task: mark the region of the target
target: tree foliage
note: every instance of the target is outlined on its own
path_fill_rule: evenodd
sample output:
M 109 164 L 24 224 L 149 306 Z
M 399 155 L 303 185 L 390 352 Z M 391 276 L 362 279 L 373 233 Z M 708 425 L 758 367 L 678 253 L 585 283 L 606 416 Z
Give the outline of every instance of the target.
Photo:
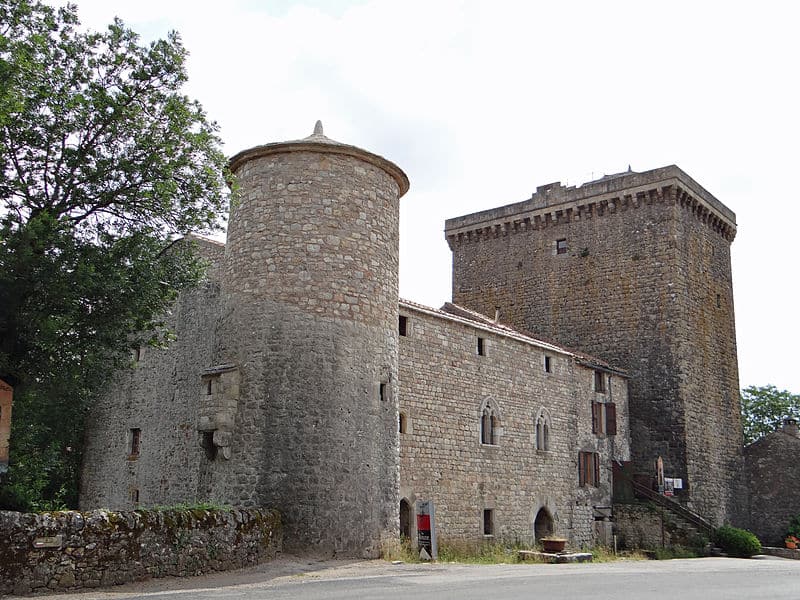
M 792 417 L 796 419 L 800 418 L 800 395 L 793 394 L 785 390 L 779 390 L 773 385 L 765 386 L 751 386 L 742 390 L 742 419 L 745 445 L 751 443 L 780 427 L 784 418 Z
M 53 500 L 74 504 L 84 418 L 93 395 L 113 370 L 126 362 L 130 347 L 154 338 L 161 318 L 179 290 L 199 281 L 203 267 L 188 245 L 174 242 L 188 232 L 208 232 L 219 228 L 218 217 L 226 208 L 225 162 L 215 124 L 209 121 L 200 105 L 180 92 L 186 80 L 186 53 L 176 33 L 146 46 L 117 19 L 103 33 L 80 30 L 75 6 L 56 9 L 34 0 L 0 0 L 0 375 L 16 386 L 11 453 L 12 468 L 5 492 L 30 505 Z

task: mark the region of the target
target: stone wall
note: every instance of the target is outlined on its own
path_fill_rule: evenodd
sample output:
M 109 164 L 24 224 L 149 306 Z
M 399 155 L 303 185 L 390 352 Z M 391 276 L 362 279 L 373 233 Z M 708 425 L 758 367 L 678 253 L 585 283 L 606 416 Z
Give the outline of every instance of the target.
M 705 545 L 708 540 L 698 533 L 696 528 L 673 513 L 651 503 L 637 503 L 635 504 L 615 504 L 613 511 L 614 516 L 613 531 L 617 538 L 618 549 L 632 550 L 637 549 L 650 550 L 680 546 L 686 548 L 697 548 Z
M 202 448 L 198 425 L 199 401 L 205 396 L 200 373 L 212 363 L 214 327 L 218 311 L 219 284 L 215 279 L 221 245 L 208 242 L 199 247 L 204 256 L 213 261 L 208 280 L 198 288 L 182 293 L 166 319 L 176 339 L 165 349 L 143 347 L 133 351 L 131 368 L 117 373 L 104 394 L 98 399 L 88 420 L 80 490 L 80 508 L 87 509 L 105 507 L 115 509 L 133 509 L 139 506 L 168 505 L 201 499 L 236 504 L 228 498 L 213 498 L 200 488 L 202 476 L 211 462 Z M 137 452 L 132 447 L 134 434 L 139 436 Z
M 251 509 L 247 510 L 182 510 L 111 512 L 103 511 L 30 514 L 0 511 L 0 594 L 25 594 L 51 590 L 56 591 L 114 585 L 155 577 L 192 575 L 240 568 L 271 560 L 282 547 L 281 519 L 275 511 Z
M 243 151 L 231 161 L 242 195 L 231 212 L 226 249 L 219 333 L 215 350 L 215 365 L 234 364 L 239 368 L 240 394 L 229 462 L 215 464 L 209 487 L 212 496 L 231 495 L 233 503 L 275 506 L 282 513 L 290 549 L 348 556 L 379 556 L 382 543 L 398 536 L 397 336 L 399 223 L 399 197 L 407 188 L 407 179 L 397 167 L 371 153 L 328 140 L 319 128 L 303 141 L 272 144 Z
M 572 546 L 589 546 L 595 542 L 595 521 L 608 516 L 611 503 L 611 460 L 629 461 L 627 394 L 627 379 L 608 369 L 601 374 L 611 382 L 604 393 L 594 392 L 594 369 L 581 363 L 581 357 L 556 346 L 536 340 L 452 305 L 438 311 L 402 300 L 400 313 L 405 319 L 406 335 L 400 337 L 400 410 L 405 432 L 400 434 L 401 464 L 401 496 L 413 507 L 418 500 L 434 500 L 437 532 L 441 539 L 473 542 L 489 539 L 533 543 L 535 518 L 542 508 L 553 518 L 553 533 L 570 538 Z M 617 412 L 617 435 L 592 433 L 592 401 L 614 402 Z M 578 451 L 599 453 L 599 485 L 579 487 Z M 481 416 L 488 403 L 498 418 L 496 443 L 481 443 Z M 549 428 L 547 449 L 537 449 L 536 423 L 543 416 Z M 493 510 L 493 536 L 484 536 L 483 510 Z M 478 354 L 477 341 L 480 336 L 484 355 Z
M 655 475 L 655 458 L 663 456 L 666 476 L 685 480 L 681 498 L 709 519 L 720 523 L 737 519 L 742 511 L 739 477 L 742 471 L 738 384 L 729 247 L 735 233 L 735 215 L 678 168 L 673 166 L 642 173 L 622 173 L 574 188 L 553 184 L 540 187 L 528 201 L 449 220 L 445 228 L 453 256 L 453 301 L 489 315 L 499 308 L 502 319 L 516 327 L 605 358 L 629 372 L 632 449 L 637 471 Z
M 750 528 L 765 546 L 783 546 L 789 523 L 792 518 L 800 514 L 800 494 L 798 490 L 800 479 L 800 437 L 796 423 L 784 423 L 783 428 L 771 433 L 747 446 L 744 451 L 748 486 L 751 494 Z
M 89 428 L 80 506 L 123 508 L 205 500 L 241 507 L 271 506 L 281 511 L 290 548 L 326 554 L 378 556 L 383 542 L 398 537 L 397 341 L 399 221 L 399 196 L 409 188 L 401 169 L 374 154 L 327 139 L 319 129 L 306 140 L 264 145 L 239 153 L 230 164 L 242 191 L 230 215 L 227 244 L 207 247 L 212 267 L 206 286 L 180 296 L 169 320 L 177 338 L 167 350 L 144 349 L 132 371 L 121 373 L 98 406 Z

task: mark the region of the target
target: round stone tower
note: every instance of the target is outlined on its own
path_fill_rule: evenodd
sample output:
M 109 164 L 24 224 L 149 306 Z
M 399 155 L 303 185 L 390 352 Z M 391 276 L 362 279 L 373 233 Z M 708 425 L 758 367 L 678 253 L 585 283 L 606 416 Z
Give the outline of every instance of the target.
M 238 370 L 236 408 L 225 472 L 220 471 L 211 496 L 224 497 L 236 504 L 258 504 L 279 509 L 284 517 L 285 547 L 350 556 L 377 556 L 383 540 L 397 536 L 399 468 L 397 381 L 399 199 L 410 187 L 406 174 L 391 161 L 356 147 L 339 143 L 326 137 L 318 121 L 313 134 L 305 139 L 257 146 L 233 156 L 230 165 L 240 190 L 230 216 L 222 289 L 224 310 L 218 334 L 217 361 Z

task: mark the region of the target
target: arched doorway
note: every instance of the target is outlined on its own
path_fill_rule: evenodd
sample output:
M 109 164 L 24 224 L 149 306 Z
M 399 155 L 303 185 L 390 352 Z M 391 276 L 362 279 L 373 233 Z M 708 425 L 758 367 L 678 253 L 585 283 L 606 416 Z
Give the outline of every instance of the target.
M 553 520 L 550 514 L 546 508 L 541 508 L 536 515 L 534 523 L 534 530 L 535 542 L 540 542 L 542 538 L 546 537 L 549 535 L 553 534 Z
M 400 530 L 401 538 L 411 539 L 411 531 L 412 515 L 410 503 L 404 497 L 400 502 Z

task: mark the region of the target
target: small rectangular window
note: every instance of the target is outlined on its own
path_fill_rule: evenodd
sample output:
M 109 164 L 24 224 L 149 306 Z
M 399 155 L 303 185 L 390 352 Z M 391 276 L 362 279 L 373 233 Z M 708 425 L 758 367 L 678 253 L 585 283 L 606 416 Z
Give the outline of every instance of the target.
M 606 391 L 605 378 L 605 374 L 601 371 L 594 371 L 594 388 L 595 392 L 603 393 Z
M 132 503 L 137 504 L 139 503 L 139 496 L 140 498 L 139 489 L 137 488 L 132 488 L 130 492 L 130 499 Z
M 140 453 L 141 439 L 141 429 L 137 428 L 130 429 L 130 434 L 129 457 L 138 457 Z
M 399 315 L 399 335 L 402 336 L 407 336 L 407 317 L 403 315 Z
M 478 336 L 477 341 L 477 354 L 481 356 L 485 356 L 485 342 L 484 338 Z
M 567 252 L 567 242 L 566 238 L 564 238 L 556 240 L 556 253 L 559 254 L 566 254 Z
M 403 412 L 399 412 L 399 433 L 404 434 L 407 432 L 407 420 L 406 416 Z
M 483 509 L 483 534 L 486 536 L 490 536 L 494 535 L 493 518 L 493 509 Z
M 208 378 L 206 388 L 206 394 L 208 395 L 212 395 L 212 378 Z
M 716 304 L 717 308 L 721 308 L 721 296 L 722 295 L 718 294 L 716 296 Z
M 380 383 L 379 390 L 379 398 L 382 402 L 386 400 L 387 398 L 387 384 L 385 383 Z
M 547 356 L 544 356 L 544 371 L 547 373 L 551 373 L 552 371 L 551 357 Z

